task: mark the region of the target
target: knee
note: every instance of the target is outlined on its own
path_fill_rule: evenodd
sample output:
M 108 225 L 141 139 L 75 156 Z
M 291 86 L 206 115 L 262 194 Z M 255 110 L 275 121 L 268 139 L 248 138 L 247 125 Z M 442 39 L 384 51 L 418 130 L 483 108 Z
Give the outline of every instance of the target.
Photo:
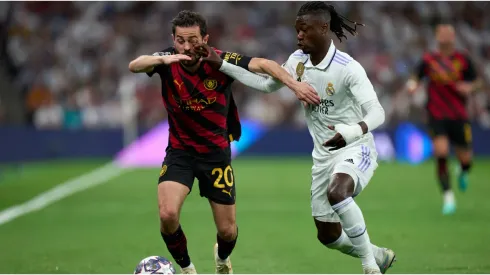
M 321 243 L 326 246 L 335 242 L 340 236 L 340 234 L 337 234 L 333 232 L 318 232 L 317 234 L 317 238 L 320 242 Z
M 179 215 L 178 210 L 177 208 L 165 207 L 161 207 L 159 211 L 160 218 L 163 224 L 164 223 L 175 223 L 179 221 Z
M 226 241 L 233 241 L 237 236 L 237 227 L 235 223 L 233 222 L 234 223 L 229 223 L 221 225 L 218 228 L 218 234 L 220 238 Z
M 334 227 L 327 227 L 329 228 L 324 228 L 317 230 L 317 238 L 323 245 L 327 246 L 333 243 L 339 239 L 342 233 L 342 231 L 341 227 L 338 228 Z
M 433 143 L 434 151 L 434 155 L 437 157 L 447 157 L 449 154 L 449 144 L 446 138 L 440 137 L 442 138 L 436 138 Z
M 344 189 L 342 185 L 335 181 L 330 184 L 328 189 L 327 190 L 327 196 L 328 200 L 332 206 L 339 203 L 347 198 L 347 193 Z

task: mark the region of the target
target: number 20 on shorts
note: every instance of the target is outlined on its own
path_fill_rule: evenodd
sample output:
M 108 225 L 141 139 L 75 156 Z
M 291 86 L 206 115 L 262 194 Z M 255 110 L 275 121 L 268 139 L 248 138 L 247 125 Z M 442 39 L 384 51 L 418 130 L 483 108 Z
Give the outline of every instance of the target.
M 231 166 L 229 164 L 225 169 L 219 168 L 213 168 L 212 173 L 213 177 L 216 173 L 218 175 L 217 176 L 213 186 L 216 188 L 223 189 L 227 186 L 232 187 L 234 183 L 234 180 Z M 220 183 L 223 178 L 225 183 Z

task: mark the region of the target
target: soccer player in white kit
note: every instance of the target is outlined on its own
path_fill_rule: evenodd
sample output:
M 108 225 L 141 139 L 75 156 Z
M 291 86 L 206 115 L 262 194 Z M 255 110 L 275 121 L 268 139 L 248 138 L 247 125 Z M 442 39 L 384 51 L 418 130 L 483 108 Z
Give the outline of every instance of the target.
M 345 18 L 338 14 L 334 7 L 323 2 L 306 2 L 297 13 L 296 26 L 299 50 L 295 51 L 282 66 L 292 78 L 287 79 L 279 72 L 274 73 L 275 78 L 258 75 L 251 72 L 264 73 L 254 62 L 262 62 L 262 67 L 267 66 L 267 62 L 254 57 L 246 69 L 217 58 L 212 54 L 203 54 L 203 59 L 212 63 L 219 63 L 221 71 L 248 86 L 266 92 L 273 92 L 282 87 L 286 81 L 297 81 L 306 82 L 314 87 L 321 99 L 321 103 L 316 106 L 304 104 L 308 128 L 314 142 L 311 193 L 311 206 L 319 241 L 327 247 L 361 259 L 364 273 L 369 274 L 385 273 L 396 259 L 394 251 L 371 244 L 362 212 L 353 198 L 358 195 L 367 186 L 377 166 L 377 154 L 373 137 L 370 131 L 374 130 L 384 122 L 385 115 L 373 87 L 363 67 L 349 55 L 337 49 L 329 35 L 329 30 L 336 34 L 339 39 L 346 36 L 342 33 L 345 29 L 355 36 L 355 29 L 344 23 Z

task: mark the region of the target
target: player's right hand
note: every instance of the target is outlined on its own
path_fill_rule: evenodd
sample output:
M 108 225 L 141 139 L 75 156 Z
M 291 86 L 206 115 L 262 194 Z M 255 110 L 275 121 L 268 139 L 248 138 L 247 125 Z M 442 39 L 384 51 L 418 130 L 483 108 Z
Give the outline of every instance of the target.
M 413 94 L 417 91 L 418 85 L 418 84 L 415 80 L 411 79 L 406 83 L 406 90 L 407 90 L 409 94 Z
M 161 62 L 166 65 L 183 61 L 188 60 L 192 60 L 192 58 L 187 55 L 181 54 L 174 54 L 176 55 L 172 55 L 160 56 Z
M 203 43 L 198 45 L 194 46 L 194 50 L 198 55 L 202 56 L 201 57 L 200 61 L 205 61 L 217 69 L 221 67 L 223 61 L 216 51 L 211 48 L 208 44 Z
M 296 82 L 291 88 L 299 100 L 306 103 L 314 105 L 319 105 L 321 100 L 316 91 L 312 86 L 307 83 L 303 82 Z

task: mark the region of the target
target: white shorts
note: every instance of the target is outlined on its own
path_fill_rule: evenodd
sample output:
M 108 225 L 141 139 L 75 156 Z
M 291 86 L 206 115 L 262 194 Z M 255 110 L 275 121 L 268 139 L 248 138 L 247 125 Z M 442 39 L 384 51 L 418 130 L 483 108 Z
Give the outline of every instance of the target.
M 339 173 L 344 173 L 349 175 L 353 178 L 355 185 L 355 190 L 353 196 L 357 196 L 367 185 L 372 177 L 377 166 L 377 151 L 372 147 L 365 144 L 360 144 L 353 147 L 344 149 L 327 162 L 324 166 L 313 165 L 312 170 L 311 199 L 312 214 L 315 219 L 325 222 L 340 222 L 340 219 L 330 204 L 327 198 L 327 190 L 333 175 Z

